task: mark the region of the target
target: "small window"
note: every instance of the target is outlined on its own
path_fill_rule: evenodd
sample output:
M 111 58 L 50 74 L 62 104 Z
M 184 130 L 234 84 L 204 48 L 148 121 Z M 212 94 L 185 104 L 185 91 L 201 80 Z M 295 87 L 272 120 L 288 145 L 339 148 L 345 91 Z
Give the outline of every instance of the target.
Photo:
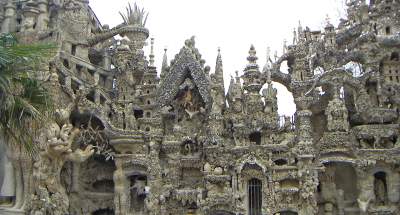
M 134 111 L 134 115 L 136 119 L 143 118 L 143 110 L 137 109 L 135 110 Z
M 71 51 L 71 53 L 74 57 L 76 55 L 76 51 L 77 47 L 76 45 L 72 44 Z
M 150 105 L 151 103 L 150 99 L 149 101 L 148 99 L 147 104 Z
M 249 135 L 250 142 L 255 143 L 257 145 L 261 145 L 261 136 L 260 132 L 254 132 Z
M 287 164 L 287 161 L 284 159 L 277 159 L 279 160 L 275 160 L 274 163 L 278 166 L 282 166 Z
M 63 62 L 64 67 L 68 68 L 69 70 L 70 68 L 69 63 L 67 59 L 64 59 Z
M 386 33 L 387 35 L 391 34 L 391 30 L 390 26 L 387 26 L 385 30 L 386 30 Z
M 151 118 L 151 113 L 150 112 L 146 112 L 146 118 Z
M 393 61 L 399 61 L 399 54 L 397 52 L 393 52 L 391 55 L 390 60 Z

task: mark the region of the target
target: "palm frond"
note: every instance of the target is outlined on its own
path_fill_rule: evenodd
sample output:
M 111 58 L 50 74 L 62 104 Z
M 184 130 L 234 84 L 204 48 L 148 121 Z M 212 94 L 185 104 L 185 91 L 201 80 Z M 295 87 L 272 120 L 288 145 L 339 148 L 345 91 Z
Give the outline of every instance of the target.
M 37 133 L 43 126 L 46 120 L 48 111 L 52 109 L 49 95 L 47 91 L 38 80 L 34 78 L 34 74 L 39 68 L 54 52 L 55 46 L 51 44 L 19 44 L 15 36 L 10 34 L 0 34 L 0 128 L 7 139 L 9 144 L 21 144 L 30 155 L 35 154 L 36 148 L 33 141 Z

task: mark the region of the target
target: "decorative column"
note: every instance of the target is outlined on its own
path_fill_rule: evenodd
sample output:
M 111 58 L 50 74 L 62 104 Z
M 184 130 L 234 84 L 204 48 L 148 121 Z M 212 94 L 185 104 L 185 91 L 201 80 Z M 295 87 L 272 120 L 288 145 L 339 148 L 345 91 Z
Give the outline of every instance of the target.
M 149 164 L 150 167 L 148 175 L 148 193 L 145 200 L 146 212 L 149 214 L 159 214 L 161 209 L 159 203 L 159 198 L 161 195 L 162 185 L 161 172 L 161 168 L 160 163 L 158 157 L 160 149 L 160 144 L 159 144 L 154 140 L 150 140 L 149 144 L 150 148 L 150 151 L 148 155 L 148 159 L 150 166 Z
M 124 158 L 117 155 L 116 154 L 115 159 L 116 169 L 113 176 L 114 184 L 114 202 L 115 214 L 118 215 L 123 215 L 128 214 L 129 208 L 129 182 L 126 176 L 122 166 L 123 160 Z
M 296 146 L 297 153 L 303 158 L 313 158 L 315 153 L 312 144 L 313 144 L 312 129 L 311 120 L 312 112 L 310 108 L 314 98 L 310 97 L 303 96 L 301 97 L 295 98 L 295 102 L 297 107 L 296 117 L 297 116 L 296 122 L 298 139 L 299 141 Z
M 3 21 L 5 17 L 4 16 L 4 11 L 5 13 L 4 8 L 4 3 L 0 3 L 1 8 L 0 9 L 0 32 L 1 30 L 1 26 Z
M 315 151 L 313 147 L 312 129 L 311 120 L 312 113 L 310 109 L 313 101 L 312 97 L 302 96 L 294 99 L 297 107 L 297 113 L 296 111 L 297 119 L 297 132 L 298 142 L 294 149 L 295 154 L 297 154 L 298 162 L 298 173 L 301 181 L 300 186 L 300 192 L 302 204 L 301 203 L 302 207 L 300 208 L 299 215 L 309 215 L 316 214 L 317 210 L 318 210 L 317 205 L 316 197 L 315 195 L 317 191 L 318 181 L 318 170 L 313 163 L 313 159 L 315 158 Z
M 106 70 L 111 70 L 111 58 L 110 54 L 108 50 L 105 50 L 103 54 L 103 68 Z
M 7 33 L 12 32 L 15 30 L 16 14 L 16 7 L 11 0 L 9 0 L 5 7 L 5 11 L 4 20 L 2 24 L 1 31 L 1 33 Z
M 37 20 L 37 24 L 36 29 L 37 27 L 38 31 L 43 31 L 47 29 L 48 27 L 49 18 L 48 9 L 48 0 L 38 0 L 38 4 L 39 14 Z
M 374 186 L 374 176 L 372 175 L 368 175 L 368 170 L 369 170 L 371 166 L 375 165 L 375 163 L 370 161 L 365 160 L 361 160 L 355 168 L 357 176 L 357 182 L 358 190 L 360 191 L 357 200 L 361 213 L 359 214 L 367 214 L 368 208 L 370 203 L 375 199 Z
M 388 178 L 388 194 L 389 202 L 391 203 L 395 203 L 399 202 L 400 198 L 400 193 L 399 195 L 400 187 L 400 176 L 399 172 L 394 169 L 391 173 Z
M 80 167 L 80 163 L 76 162 L 72 162 L 72 192 L 79 192 L 79 183 Z

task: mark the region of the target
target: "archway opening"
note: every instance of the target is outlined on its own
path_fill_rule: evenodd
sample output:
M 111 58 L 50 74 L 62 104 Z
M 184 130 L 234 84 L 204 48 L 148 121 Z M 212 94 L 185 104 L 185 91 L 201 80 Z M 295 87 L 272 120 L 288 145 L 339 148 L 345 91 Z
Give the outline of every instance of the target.
M 374 190 L 376 202 L 379 205 L 384 205 L 387 203 L 388 197 L 387 191 L 388 187 L 387 188 L 386 173 L 381 171 L 374 174 Z
M 96 210 L 96 211 L 91 214 L 93 215 L 113 215 L 115 214 L 113 209 L 105 208 L 107 209 L 102 209 Z
M 249 215 L 261 215 L 262 207 L 262 181 L 258 179 L 253 178 L 248 181 L 248 209 Z

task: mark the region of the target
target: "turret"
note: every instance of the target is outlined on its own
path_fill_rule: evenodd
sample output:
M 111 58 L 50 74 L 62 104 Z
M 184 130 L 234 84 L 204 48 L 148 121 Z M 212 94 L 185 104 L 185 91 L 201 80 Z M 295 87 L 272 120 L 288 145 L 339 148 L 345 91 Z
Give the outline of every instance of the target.
M 251 45 L 249 52 L 249 56 L 247 57 L 248 63 L 245 68 L 243 77 L 244 81 L 244 89 L 250 92 L 251 93 L 259 93 L 260 89 L 261 89 L 263 84 L 261 83 L 259 67 L 257 63 L 258 58 L 256 55 L 256 51 L 253 45 Z
M 327 15 L 326 23 L 327 23 L 324 29 L 325 31 L 325 38 L 324 36 L 325 47 L 327 47 L 334 48 L 336 45 L 336 36 L 335 27 L 330 23 L 329 18 Z

